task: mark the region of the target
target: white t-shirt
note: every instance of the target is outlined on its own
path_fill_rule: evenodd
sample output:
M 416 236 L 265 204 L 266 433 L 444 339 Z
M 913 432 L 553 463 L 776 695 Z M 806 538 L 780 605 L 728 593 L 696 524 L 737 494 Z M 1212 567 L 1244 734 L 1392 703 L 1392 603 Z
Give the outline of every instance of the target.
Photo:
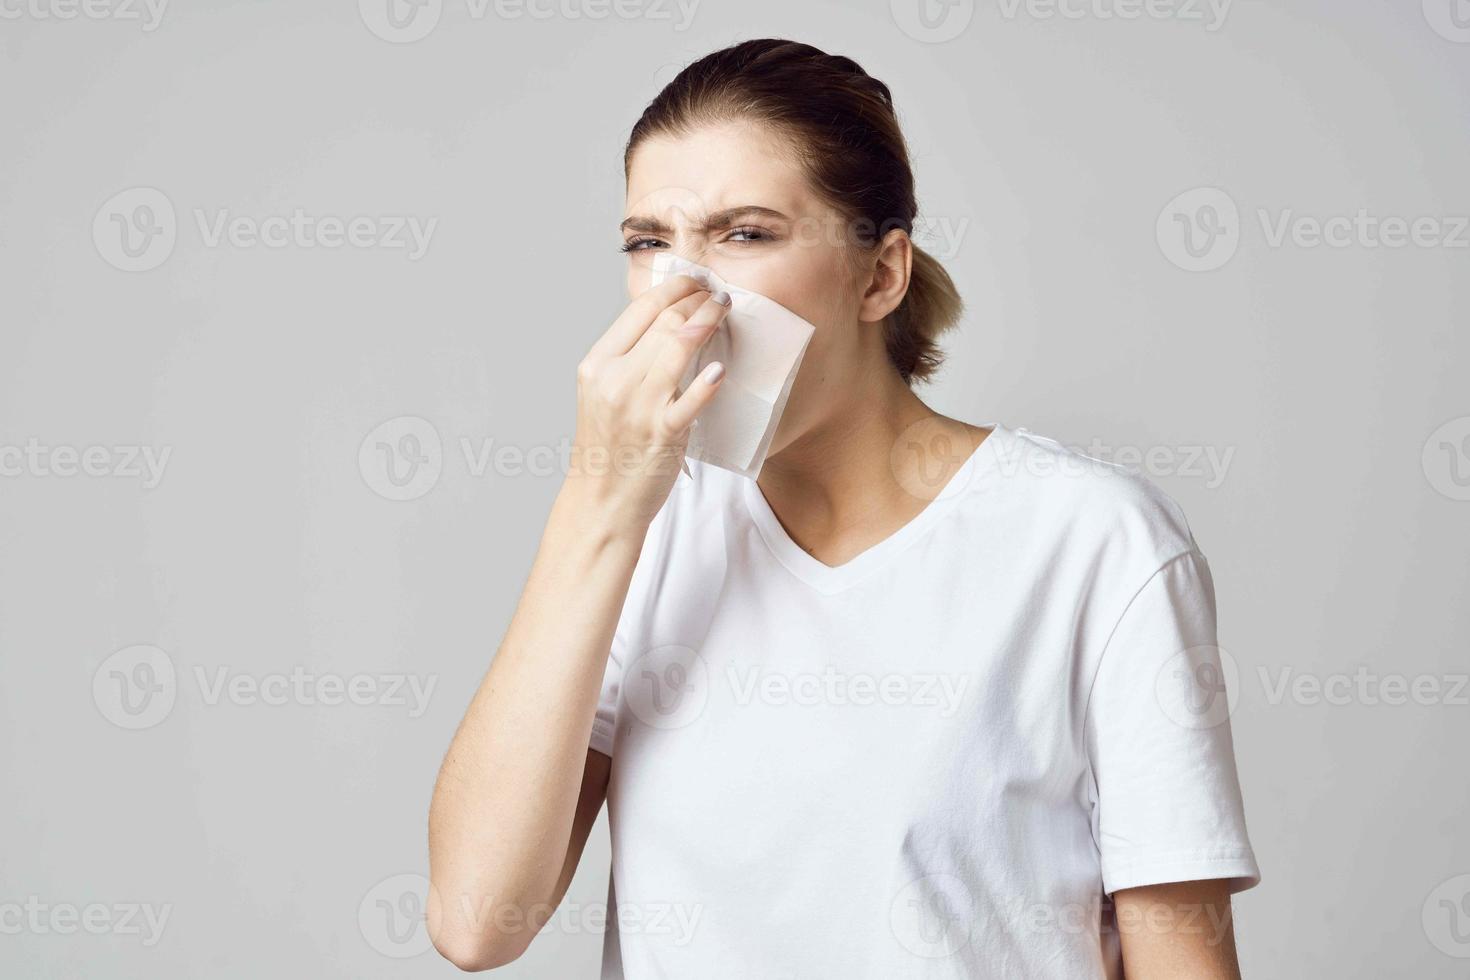
M 1260 880 L 1245 825 L 1228 720 L 1210 571 L 1177 504 L 1144 477 L 1028 432 L 999 424 L 912 522 L 842 566 L 826 566 L 790 540 L 756 483 L 694 461 L 650 527 L 613 642 L 590 747 L 613 758 L 608 796 L 614 863 L 603 978 L 696 980 L 1114 977 L 1122 973 L 1109 893 L 1161 882 L 1229 878 L 1237 892 Z

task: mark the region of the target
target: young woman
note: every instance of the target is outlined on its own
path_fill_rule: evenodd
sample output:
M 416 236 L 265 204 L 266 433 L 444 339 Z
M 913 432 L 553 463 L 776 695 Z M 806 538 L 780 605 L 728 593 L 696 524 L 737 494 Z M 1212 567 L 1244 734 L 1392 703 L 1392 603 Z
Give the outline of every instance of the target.
M 957 319 L 961 304 L 948 275 L 910 240 L 916 210 L 912 173 L 888 88 L 850 60 L 790 41 L 754 40 L 706 56 L 676 77 L 636 122 L 625 153 L 628 210 L 622 227 L 631 301 L 578 366 L 577 464 L 560 491 L 514 619 L 447 753 L 432 802 L 429 928 L 438 948 L 462 969 L 485 969 L 516 959 L 562 898 L 603 800 L 610 806 L 613 864 L 603 977 L 766 980 L 773 978 L 1041 977 L 1236 978 L 1229 895 L 1259 880 L 1245 828 L 1222 690 L 1211 573 L 1178 506 L 1144 478 L 1005 424 L 974 425 L 936 414 L 912 390 L 940 361 L 935 337 Z M 649 289 L 651 256 L 668 249 L 788 308 L 817 327 L 758 481 L 697 462 L 679 476 L 690 425 L 722 390 L 718 364 L 681 392 L 683 371 L 724 318 L 729 300 L 680 275 Z

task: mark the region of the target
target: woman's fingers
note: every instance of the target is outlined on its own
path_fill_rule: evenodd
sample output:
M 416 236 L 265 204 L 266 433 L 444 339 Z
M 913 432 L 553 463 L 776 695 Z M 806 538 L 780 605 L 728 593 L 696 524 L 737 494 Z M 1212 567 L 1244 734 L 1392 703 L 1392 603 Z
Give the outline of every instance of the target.
M 648 361 L 647 373 L 643 382 L 645 388 L 663 401 L 674 396 L 688 366 L 702 346 L 727 315 L 730 308 L 730 296 L 722 290 L 713 294 L 684 320 L 670 327 L 663 343 L 656 346 L 650 344 L 643 355 Z
M 667 431 L 680 433 L 688 428 L 711 401 L 724 377 L 724 365 L 719 362 L 711 362 L 702 370 L 688 389 L 665 410 L 664 420 Z
M 590 353 L 602 357 L 617 357 L 628 353 L 665 309 L 705 287 L 691 277 L 680 275 L 670 278 L 658 285 L 647 290 L 634 299 L 594 345 Z
M 710 300 L 710 293 L 697 291 L 684 297 L 662 311 L 629 351 L 621 359 L 628 372 L 641 383 L 651 370 L 656 360 L 672 338 Z

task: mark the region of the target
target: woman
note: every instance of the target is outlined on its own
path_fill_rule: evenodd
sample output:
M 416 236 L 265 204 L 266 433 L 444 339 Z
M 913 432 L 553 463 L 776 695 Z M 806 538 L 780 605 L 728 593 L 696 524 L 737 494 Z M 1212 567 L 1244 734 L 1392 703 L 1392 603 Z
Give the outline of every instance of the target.
M 943 268 L 913 244 L 914 183 L 888 89 L 850 60 L 787 41 L 755 40 L 703 57 L 670 82 L 634 127 L 625 156 L 628 210 L 623 229 L 631 302 L 578 366 L 577 461 L 558 496 L 513 622 L 447 753 L 431 806 L 430 930 L 440 951 L 464 969 L 486 969 L 518 957 L 563 896 L 600 806 L 609 802 L 614 858 L 603 977 L 746 978 L 1051 977 L 1237 977 L 1229 894 L 1256 883 L 1221 692 L 1199 684 L 1220 677 L 1210 570 L 1176 504 L 1139 475 L 1083 457 L 1022 428 L 969 424 L 934 413 L 912 391 L 940 362 L 935 337 L 957 319 L 961 304 Z M 728 299 L 681 275 L 649 289 L 651 256 L 668 249 L 788 308 L 817 327 L 757 482 L 696 461 L 679 477 L 690 425 L 721 391 L 717 363 L 681 392 L 683 371 L 725 317 Z

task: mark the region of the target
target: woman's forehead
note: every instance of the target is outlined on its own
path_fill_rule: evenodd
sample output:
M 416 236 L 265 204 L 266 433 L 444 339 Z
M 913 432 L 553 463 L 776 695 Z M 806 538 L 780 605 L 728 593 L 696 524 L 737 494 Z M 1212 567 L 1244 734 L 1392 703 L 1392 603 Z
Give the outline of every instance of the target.
M 627 191 L 627 215 L 644 214 L 665 218 L 661 212 L 680 214 L 696 224 L 709 215 L 731 208 L 754 205 L 795 216 L 811 212 L 814 201 L 803 173 L 788 153 L 776 150 L 768 129 L 747 123 L 703 127 L 683 136 L 650 138 L 639 146 L 630 160 Z

